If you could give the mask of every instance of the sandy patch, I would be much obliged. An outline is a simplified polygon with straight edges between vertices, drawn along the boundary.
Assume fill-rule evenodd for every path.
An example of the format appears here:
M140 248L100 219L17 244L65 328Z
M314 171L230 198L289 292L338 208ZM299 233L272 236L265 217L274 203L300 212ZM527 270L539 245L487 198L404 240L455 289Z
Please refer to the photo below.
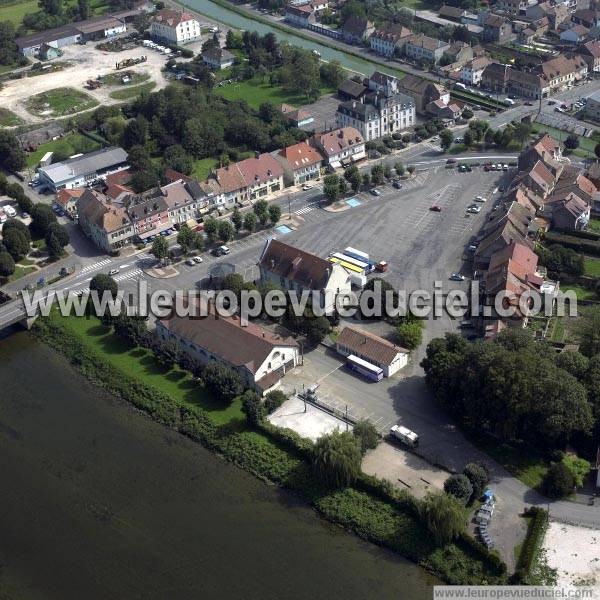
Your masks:
M547 553L547 559L550 567L557 569L558 586L581 585L592 586L600 590L600 530L591 529L569 525L557 522L551 522L547 531L543 546Z

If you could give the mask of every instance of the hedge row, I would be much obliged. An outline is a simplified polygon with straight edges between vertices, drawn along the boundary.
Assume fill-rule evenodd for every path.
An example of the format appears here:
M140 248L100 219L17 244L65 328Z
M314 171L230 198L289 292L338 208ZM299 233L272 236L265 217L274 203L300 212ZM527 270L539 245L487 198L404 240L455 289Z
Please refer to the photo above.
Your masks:
M578 230L559 228L555 228L553 231L560 234L583 239L589 240L596 241L600 240L600 233L594 231L586 230Z
M524 584L532 569L535 564L548 524L548 512L542 508L536 507L531 507L525 511L525 516L531 517L524 542L523 542L516 569L514 574L510 581L515 584Z
M545 242L549 244L555 243L560 244L567 248L570 248L578 252L595 256L600 256L600 240L593 240L580 238L573 235L568 235L557 233L551 231L546 233L544 237Z

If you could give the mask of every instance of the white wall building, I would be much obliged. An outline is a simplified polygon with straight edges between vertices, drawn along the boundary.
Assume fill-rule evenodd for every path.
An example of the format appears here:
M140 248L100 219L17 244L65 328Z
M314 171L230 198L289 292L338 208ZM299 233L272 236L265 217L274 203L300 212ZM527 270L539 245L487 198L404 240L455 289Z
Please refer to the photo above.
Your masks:
M174 45L179 45L201 40L201 32L200 23L195 19L193 15L187 12L168 9L162 9L156 15L155 20L151 23L150 32L152 37Z

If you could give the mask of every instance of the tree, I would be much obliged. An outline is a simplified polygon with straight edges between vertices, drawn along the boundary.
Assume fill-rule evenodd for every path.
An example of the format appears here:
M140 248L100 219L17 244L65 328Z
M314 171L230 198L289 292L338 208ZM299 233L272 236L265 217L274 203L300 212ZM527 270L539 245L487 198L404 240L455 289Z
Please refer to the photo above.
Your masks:
M452 495L464 504L467 503L473 493L473 487L469 479L463 474L453 474L448 477L444 483L444 491L448 494Z
M573 134L569 134L565 140L564 144L566 148L570 150L574 150L578 148L579 146L579 139L577 135Z
M371 180L374 185L379 185L384 183L384 167L380 164L376 164L371 169Z
M351 165L345 169L344 173L344 177L350 184L353 191L356 192L360 189L361 179L360 173L356 165Z
M468 108L465 108L462 112L462 117L465 119L471 119L474 115L473 111Z
M109 275L100 273L94 276L91 280L89 286L90 291L96 291L101 299L105 291L109 292L113 299L116 298L118 291L118 283Z
M520 143L520 148L528 140L531 134L532 130L532 126L530 123L521 122L514 124L512 137Z
M177 237L177 242L180 246L184 254L188 254L189 250L193 245L195 234L189 227L188 225L184 224L180 228Z
M409 165L407 168L408 173L411 175L413 174L416 169L417 168L413 165Z
M281 216L281 210L280 206L274 204L270 206L269 207L268 211L269 215L269 219L274 226L280 220Z
M236 371L217 362L211 362L205 368L202 375L202 378L208 390L218 399L226 403L230 403L233 399L241 394L244 390L243 382L240 376Z
M198 251L202 251L204 248L204 238L202 234L198 232L195 232L193 238L193 247Z
M77 4L78 10L79 20L84 21L90 18L90 9L89 0L78 0Z
M563 351L558 354L556 358L556 363L558 367L568 372L579 380L583 380L589 367L589 359L578 351Z
M221 220L218 226L218 236L223 242L227 242L233 239L235 231L231 221Z
M394 166L396 172L398 176L402 177L405 173L405 169L404 165L401 161L397 161Z
M54 235L57 239L62 249L70 243L70 236L68 231L66 227L56 222L49 224L45 236L47 244L50 235Z
M62 0L38 0L38 5L41 10L48 15L58 16L63 14L63 5Z
M268 414L270 414L279 408L288 399L284 392L280 390L272 390L266 394L264 404L265 409Z
M590 462L573 454L568 453L564 456L562 461L571 473L574 479L576 487L582 487L591 469Z
M0 276L4 277L8 277L14 273L16 267L14 261L12 257L8 252L4 251L5 252L0 252Z
M206 217L203 222L204 231L210 243L214 243L218 238L219 222L215 218L211 217Z
M594 148L594 152L597 157L600 158L600 143L598 143Z
M9 171L21 171L26 165L26 157L16 136L10 131L4 130L0 130L0 166Z
M123 144L125 148L131 148L134 146L145 146L148 134L148 124L146 120L140 117L140 118L131 119L127 124L123 133Z
M413 350L421 344L422 340L422 324L417 320L402 322L396 329L396 334L398 342L400 345L409 350Z
M349 432L341 432L337 430L330 434L322 436L317 441L314 448L313 467L319 479L329 487L336 488L346 487L352 484L358 476L361 468L361 454L358 440Z
M255 202L253 207L253 211L262 225L266 225L266 224L269 219L269 214L268 205L267 201L263 200L259 200Z
M467 147L469 147L473 145L474 141L474 136L471 129L467 129L464 134L463 139L463 144Z
M153 240L150 252L154 255L157 260L163 261L168 256L169 250L169 246L166 238L162 236L158 236Z
M359 442L362 454L364 455L368 449L372 449L376 448L379 441L379 435L374 425L367 419L364 419L359 421L355 424L352 432Z
M251 426L256 427L263 421L265 414L264 407L260 396L253 390L246 390L242 396L242 410L246 416L248 422Z
M14 229L18 231L23 233L29 243L31 239L29 228L23 222L19 220L14 218L9 218L4 224L2 228L2 233L5 237L9 231Z
M312 345L316 345L322 342L323 340L329 332L331 328L330 324L326 317L322 316L307 319L306 330L307 339Z
M238 298L244 286L244 279L242 275L238 273L228 273L222 280L221 285L222 289L232 291Z
M558 499L565 497L574 491L575 487L575 478L567 466L562 462L556 462L551 465L546 474L542 483L542 490L549 498Z
M433 493L429 492L426 496L421 505L421 514L424 523L438 545L442 545L455 539L464 531L466 524L462 505L455 497L441 492Z
M62 256L63 252L63 248L60 243L60 242L54 233L48 232L45 240L46 244L46 248L49 256L51 260L56 260Z
M446 128L440 132L440 136L441 146L444 151L447 151L451 146L453 142L454 137L452 131Z
M320 74L322 81L332 88L337 89L345 79L345 73L339 61L334 59L327 62L322 63L320 67Z
M331 202L335 200L338 196L340 187L339 184L338 176L334 174L330 174L324 178L323 187L323 192L325 197Z
M243 218L240 212L238 207L236 206L233 211L231 216L231 220L234 226L236 232L240 233L238 232L242 229L243 223Z
M473 489L473 497L478 498L481 496L489 480L489 474L486 468L481 463L468 463L463 470L463 474L467 477L471 484Z
M31 214L32 221L30 225L30 228L33 234L40 237L44 237L51 223L56 223L56 217L51 208L45 204L36 204L33 208Z
M186 175L190 175L192 172L194 163L193 159L185 150L181 145L177 144L178 145L173 145L166 148L163 154L163 164L165 168L171 168Z
M580 309L580 315L575 324L575 333L580 343L580 352L589 358L600 353L600 306L596 305Z
M170 371L178 361L181 353L178 343L170 340L164 341L155 339L152 345L152 349L156 359L163 368Z
M257 224L258 220L256 216L253 212L247 212L244 218L244 227L247 231L251 232L255 231Z
M15 261L18 261L27 255L30 249L30 243L28 238L24 232L14 227L5 232L3 229L3 243L6 249Z

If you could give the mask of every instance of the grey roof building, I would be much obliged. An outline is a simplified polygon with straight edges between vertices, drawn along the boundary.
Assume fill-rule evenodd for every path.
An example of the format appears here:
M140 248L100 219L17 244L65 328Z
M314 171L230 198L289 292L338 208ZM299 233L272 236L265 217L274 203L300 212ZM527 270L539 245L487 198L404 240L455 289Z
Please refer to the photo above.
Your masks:
M120 171L127 167L127 152L119 147L110 147L78 156L38 169L39 177L41 184L55 193L60 189L82 187L95 181L108 173Z

